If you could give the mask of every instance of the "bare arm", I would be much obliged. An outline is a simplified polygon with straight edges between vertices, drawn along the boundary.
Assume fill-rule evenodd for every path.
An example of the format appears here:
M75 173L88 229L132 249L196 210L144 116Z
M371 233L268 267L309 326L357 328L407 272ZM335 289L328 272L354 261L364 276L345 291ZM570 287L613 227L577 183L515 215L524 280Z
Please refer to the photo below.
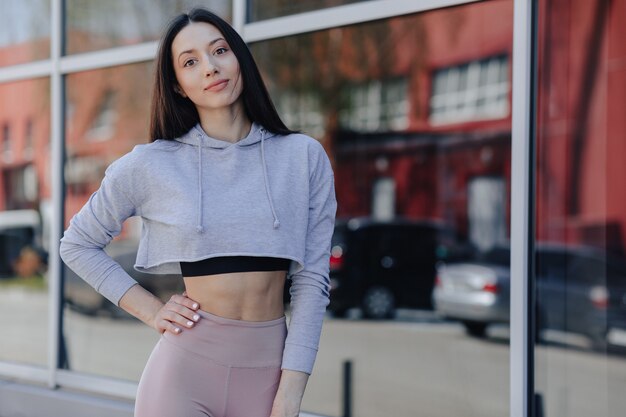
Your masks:
M284 369L282 371L279 386L274 401L272 411L270 417L297 417L299 413L307 382L308 382L309 374L299 371Z
M188 321L191 320L195 323L201 318L194 312L199 308L199 304L184 295L174 294L167 303L163 303L160 299L142 287L138 283L129 289L121 298L119 304L120 307L149 326L161 333L168 331L175 334L179 334L183 327L191 328L194 325L188 325Z

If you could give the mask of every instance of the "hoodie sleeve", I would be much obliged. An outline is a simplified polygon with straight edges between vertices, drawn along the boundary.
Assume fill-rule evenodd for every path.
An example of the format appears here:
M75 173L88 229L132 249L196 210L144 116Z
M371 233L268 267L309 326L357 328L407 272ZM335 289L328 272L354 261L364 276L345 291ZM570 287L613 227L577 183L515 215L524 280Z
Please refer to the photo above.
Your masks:
M291 276L290 296L291 314L287 338L285 344L281 369L287 369L301 371L310 375L316 358L324 315L330 299L329 260L337 206L334 185L334 174L328 157L322 145L316 141L316 152L312 162L313 171L310 175L308 225L305 246L304 268Z
M117 306L121 297L137 282L115 261L104 251L104 247L116 236L121 232L123 222L128 218L136 214L136 207L123 189L121 184L117 184L120 168L120 158L107 167L99 189L92 194L84 206L71 218L69 226L60 241L60 256L66 265L101 294Z

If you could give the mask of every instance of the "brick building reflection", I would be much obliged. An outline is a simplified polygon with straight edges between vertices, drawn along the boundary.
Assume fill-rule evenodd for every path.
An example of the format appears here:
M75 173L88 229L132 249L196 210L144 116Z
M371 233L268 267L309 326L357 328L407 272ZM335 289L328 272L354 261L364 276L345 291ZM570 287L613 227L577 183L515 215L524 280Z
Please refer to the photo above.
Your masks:
M428 218L442 219L483 249L508 238L510 219L511 149L511 106L513 1L490 1L258 43L251 47L285 122L320 139L333 159L340 217L358 216ZM626 129L621 112L626 106L626 84L624 30L615 20L626 12L602 13L600 1L575 1L578 9L588 11L571 16L568 25L559 21L559 3L544 2L543 16L554 20L541 35L551 50L540 50L540 106L538 114L542 140L538 146L537 235L538 239L589 243L621 252L626 231L626 197L618 191L626 168L619 158L626 153L621 133ZM137 143L147 142L152 62L79 73L67 76L66 201L66 223L98 186L107 165ZM0 210L31 208L46 210L51 200L49 174L49 81L45 79L0 84L1 121ZM33 47L33 43L0 48L0 62L7 56ZM603 41L599 52L579 47L598 37Z

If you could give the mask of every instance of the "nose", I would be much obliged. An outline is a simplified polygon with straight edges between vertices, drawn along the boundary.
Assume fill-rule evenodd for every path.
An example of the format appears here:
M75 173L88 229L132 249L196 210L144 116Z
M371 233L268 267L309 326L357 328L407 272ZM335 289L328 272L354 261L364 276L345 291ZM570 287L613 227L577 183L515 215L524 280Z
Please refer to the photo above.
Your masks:
M206 58L205 69L205 73L207 76L213 74L217 72L217 66L210 56Z

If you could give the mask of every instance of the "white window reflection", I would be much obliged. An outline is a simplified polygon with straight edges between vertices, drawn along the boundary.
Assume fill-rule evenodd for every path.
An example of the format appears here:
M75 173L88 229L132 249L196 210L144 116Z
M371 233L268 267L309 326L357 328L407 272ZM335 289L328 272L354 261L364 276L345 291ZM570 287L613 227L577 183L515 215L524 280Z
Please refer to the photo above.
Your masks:
M116 92L109 90L104 95L99 107L98 114L94 120L90 130L86 133L86 137L90 140L97 141L109 140L113 135L114 131L115 123L118 117L118 113L116 107Z
M506 236L506 220L505 216L506 204L507 199L505 182L502 178L476 177L470 181L468 188L468 207L469 229L470 240L480 251L487 251L494 247L496 244L505 242Z
M435 124L444 124L505 117L509 114L508 95L509 90L508 71L508 59L505 55L474 61L461 65L437 70L434 74L432 95L430 101L430 123Z
M372 217L377 220L383 221L392 220L395 216L395 178L385 177L376 180L373 185L372 196Z
M339 112L339 120L342 128L360 132L371 132L391 130L403 130L407 128L409 120L408 82L406 77L378 80L372 80L365 82L345 85L342 90L342 107Z
M284 91L279 93L276 101L278 110L285 123L289 128L300 130L316 138L321 138L325 135L324 122L324 117L319 96L313 92L304 92Z

